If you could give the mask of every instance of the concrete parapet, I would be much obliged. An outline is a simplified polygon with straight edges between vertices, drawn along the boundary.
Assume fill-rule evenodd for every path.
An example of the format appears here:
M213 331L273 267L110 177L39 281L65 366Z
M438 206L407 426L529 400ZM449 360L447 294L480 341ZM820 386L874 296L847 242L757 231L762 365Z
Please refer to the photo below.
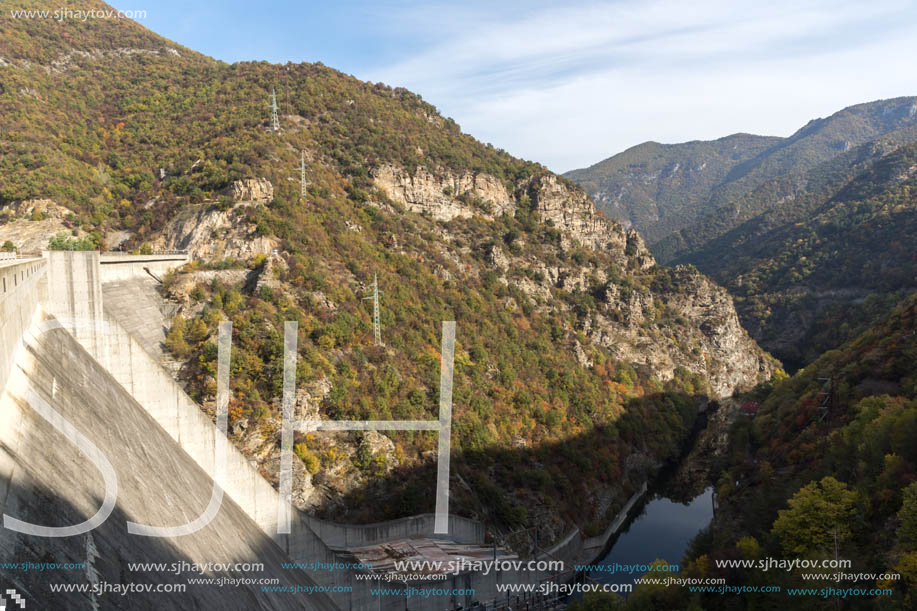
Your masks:
M43 259L26 259L0 263L0 392L4 387L11 369L14 348L19 339L29 326L40 302L45 298L47 286L45 279L48 267Z
M99 256L101 283L126 280L133 278L152 276L161 279L167 272L182 266L191 260L186 253L138 255L104 253Z
M312 530L331 548L346 549L365 547L399 539L405 539L419 535L434 538L442 537L434 534L434 524L435 514L421 514L419 515L373 524L355 525L332 523L308 516L306 518ZM483 544L485 536L483 524L479 521L450 514L448 539L457 543L472 544Z

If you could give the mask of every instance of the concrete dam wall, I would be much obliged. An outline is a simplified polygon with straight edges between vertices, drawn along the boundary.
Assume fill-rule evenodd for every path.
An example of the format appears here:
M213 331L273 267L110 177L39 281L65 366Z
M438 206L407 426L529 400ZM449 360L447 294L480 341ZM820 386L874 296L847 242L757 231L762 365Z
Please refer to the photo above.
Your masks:
M232 499L225 495L221 509L209 525L194 534L172 538L155 538L127 535L126 521L155 526L181 525L198 517L209 502L213 481L89 353L67 332L61 329L44 332L21 354L0 403L0 508L4 514L34 524L58 527L79 524L97 512L108 489L98 468L29 403L31 389L107 456L116 474L117 502L106 522L87 533L50 539L0 528L0 559L5 563L40 563L81 564L79 569L46 572L2 569L0 577L26 599L27 609L332 609L337 608L325 594L299 595L263 592L259 584L219 587L189 584L184 592L135 592L125 597L104 588L126 583L154 587L186 584L189 577L236 578L240 577L279 578L279 584L307 588L316 586L305 571L282 568L287 557ZM131 563L193 564L263 563L262 571L209 570L201 574L168 570L131 570ZM86 592L52 592L49 583L88 587Z
M265 563L264 577L279 577L303 588L315 583L336 590L327 596L286 594L275 601L253 586L240 598L221 600L219 587L212 595L203 591L170 608L213 608L216 604L229 609L289 608L405 609L407 601L402 595L374 595L370 589L392 586L349 570L292 571L279 567L282 560L330 565L348 556L340 551L418 537L433 537L433 515L425 515L358 527L321 521L293 509L292 534L276 534L279 494L235 447L225 440L208 417L161 366L154 347L161 332L162 314L140 291L132 294L130 282L149 282L188 260L181 257L155 259L100 255L96 252L49 252L41 259L0 263L0 278L9 287L0 297L2 352L0 382L12 379L0 408L0 420L4 425L0 440L0 498L5 512L38 523L78 523L95 512L105 491L99 473L68 440L62 438L24 402L23 384L30 385L56 407L61 401L66 415L116 463L120 491L118 505L106 524L90 534L46 541L0 529L0 560L20 563L43 554L56 558L105 557L91 579L144 583L138 575L124 575L127 561L154 562L153 558L192 558L191 562L220 562L226 559ZM209 497L214 473L214 452L218 442L228 445L224 502L216 520L203 531L190 536L155 540L126 535L124 519L155 525L181 525L199 516ZM495 596L497 582L531 582L547 575L534 572L489 574L462 574L434 584L439 588L476 588L476 596L434 596L410 599L410 609L447 609ZM82 318L105 322L108 329L65 322L64 329L46 333L13 365L10 356L17 339L43 310L59 320ZM451 515L449 543L480 544L485 539L482 523ZM34 594L39 583L2 570L0 576ZM52 466L61 461L72 471L55 471ZM87 576L75 575L74 582L86 583ZM94 608L121 608L106 603Z

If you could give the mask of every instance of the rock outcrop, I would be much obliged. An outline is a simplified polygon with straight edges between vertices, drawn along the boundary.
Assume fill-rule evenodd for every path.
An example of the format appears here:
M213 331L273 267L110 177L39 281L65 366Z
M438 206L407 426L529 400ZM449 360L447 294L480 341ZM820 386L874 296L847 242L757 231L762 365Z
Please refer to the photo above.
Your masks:
M19 252L39 252L46 249L51 238L60 233L71 235L74 227L78 238L87 234L66 220L72 216L72 212L48 199L31 199L8 204L0 209L0 245L9 240Z
M583 244L594 248L624 251L629 239L626 231L618 224L610 223L597 212L591 200L582 190L572 188L563 182L555 175L547 174L533 177L521 186L530 198L534 209L543 221L549 222L572 238ZM638 236L630 240L638 240L645 254L649 255Z
M584 319L579 330L594 344L610 351L618 359L641 367L661 381L671 380L682 369L704 380L712 396L723 397L768 379L778 363L761 350L742 328L729 293L692 268L683 267L669 271L668 283L653 288L607 277L606 270L571 261L550 265L529 254L514 254L502 244L488 244L483 251L483 261L506 284L511 284L550 308L568 308L566 302L551 295L556 288L569 293L594 292L602 285L597 315ZM419 166L413 174L387 164L372 172L376 186L410 210L443 221L480 215L514 214L521 205L536 213L539 221L557 230L560 251L569 251L577 245L609 254L620 269L652 274L656 263L639 233L599 214L587 193L550 173L537 174L518 183L511 194L498 180L485 174L457 174L444 171L436 175ZM590 362L584 349L577 344L577 358L585 367ZM674 329L659 317L675 318L683 322ZM505 305L511 311L519 305L511 299ZM522 241L515 241L516 251L522 253ZM520 269L529 270L528 274L513 274Z
M392 165L384 165L371 172L374 183L390 198L403 204L411 211L429 215L438 220L446 221L458 217L471 217L474 213L500 216L505 211L515 210L515 204L505 186L496 178L487 174L466 172L459 174L446 171L435 175L423 167L418 167L413 174Z
M252 204L244 202L229 210L223 211L214 206L206 205L186 208L162 230L159 236L152 241L153 250L186 250L192 258L217 259L228 257L247 259L259 254L270 254L277 246L276 240L257 234L255 225L245 220L241 213L241 208Z
M658 289L652 293L620 289L617 285L609 285L600 310L606 315L595 317L595 325L588 325L583 329L593 342L606 348L620 360L641 365L649 369L660 380L670 380L682 368L706 381L710 393L717 398L727 397L737 390L747 390L769 378L778 365L775 359L764 353L741 326L731 297L728 292L692 268L680 267L671 272L675 279L672 290ZM672 328L658 325L659 311L670 311L681 323Z
M273 200L274 193L273 186L270 181L264 178L258 178L254 179L247 179L234 181L229 188L229 193L234 203L244 202L263 203L268 203Z

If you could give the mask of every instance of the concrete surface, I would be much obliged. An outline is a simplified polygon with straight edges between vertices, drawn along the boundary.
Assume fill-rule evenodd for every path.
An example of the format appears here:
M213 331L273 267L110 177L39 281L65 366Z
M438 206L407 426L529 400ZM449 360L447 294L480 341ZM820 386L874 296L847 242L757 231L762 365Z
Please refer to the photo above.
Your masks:
M186 593L91 594L50 592L49 584L181 584L197 574L130 570L127 563L264 563L264 571L212 571L203 577L278 577L283 585L310 587L315 585L304 571L281 568L287 557L229 497L225 497L220 512L205 529L187 536L163 539L127 535L126 520L157 526L185 524L200 515L210 499L212 481L124 389L64 330L44 332L16 365L0 405L0 510L18 519L52 527L80 523L96 512L106 491L100 473L79 449L33 410L25 400L27 384L107 455L118 476L118 504L105 524L87 534L60 538L42 538L0 529L0 563L83 563L85 568L47 572L0 569L2 581L25 597L28 609L335 609L329 598L321 594L267 594L257 585L227 586L189 585Z
M28 259L16 261L5 261L0 264L0 391L4 387L12 365L12 355L14 347L27 328L40 301L45 299L47 286L45 279L47 267L44 259Z
M106 315L119 321L126 332L137 341L144 350L160 363L167 359L164 350L164 344L172 318L177 310L177 306L166 303L161 297L159 290L160 283L150 276L146 275L138 277L102 283L103 301L103 309Z
M150 273L161 279L168 271L182 266L190 261L189 255L185 254L157 255L126 255L111 253L102 253L99 258L101 282L104 283L141 277L150 277Z

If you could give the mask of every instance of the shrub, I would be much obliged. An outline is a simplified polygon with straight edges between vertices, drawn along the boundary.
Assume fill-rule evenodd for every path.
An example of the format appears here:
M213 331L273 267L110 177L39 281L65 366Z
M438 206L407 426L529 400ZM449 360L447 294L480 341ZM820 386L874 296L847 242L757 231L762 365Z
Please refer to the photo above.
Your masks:
M304 464L305 467L308 472L313 475L319 471L321 464L319 458L314 453L310 451L305 443L300 443L295 445L294 452Z
M185 338L186 323L184 318L180 315L176 315L173 319L171 328L168 334L165 342L166 346L172 354L179 358L183 358L187 357L191 349Z

